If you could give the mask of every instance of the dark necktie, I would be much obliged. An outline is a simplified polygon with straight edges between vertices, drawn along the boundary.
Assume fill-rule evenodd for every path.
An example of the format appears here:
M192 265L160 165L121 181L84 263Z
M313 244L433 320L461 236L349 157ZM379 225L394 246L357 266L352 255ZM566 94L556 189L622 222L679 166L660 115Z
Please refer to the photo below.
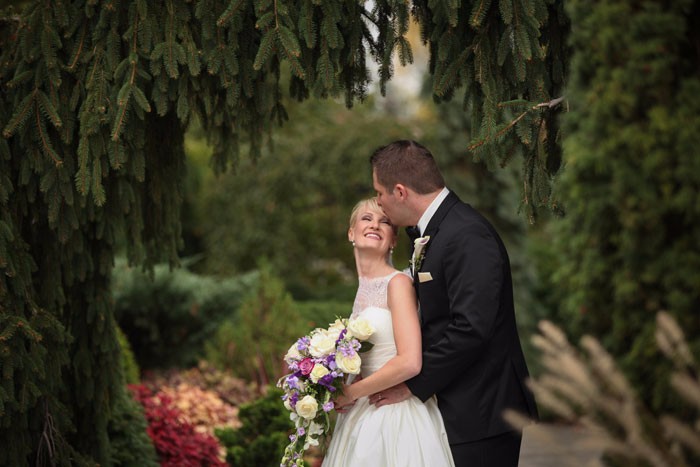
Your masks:
M415 239L416 239L420 237L420 229L416 226L409 226L411 227L406 227L406 232L411 241L412 244Z

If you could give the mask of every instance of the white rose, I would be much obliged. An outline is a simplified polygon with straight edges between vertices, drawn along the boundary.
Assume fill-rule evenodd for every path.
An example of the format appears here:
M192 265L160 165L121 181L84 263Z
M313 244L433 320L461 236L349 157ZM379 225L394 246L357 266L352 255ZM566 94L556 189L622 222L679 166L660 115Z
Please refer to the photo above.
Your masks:
M356 353L352 356L346 356L339 352L336 355L336 363L339 368L345 373L350 374L359 374L360 372L361 360L360 356Z
M316 383L323 377L329 373L329 371L324 365L320 364L316 364L313 368L310 374L310 379L315 383Z
M348 326L348 330L352 335L358 339L363 341L368 339L375 331L371 324L366 320L362 318L359 318L349 321Z
M290 363L293 361L300 360L302 357L298 350L297 345L297 343L294 343L289 349L286 354L284 358L285 362Z
M345 329L345 326L341 320L337 319L336 318L335 322L330 324L328 330L326 331L327 335L328 335L336 341L339 337L341 332Z
M336 339L324 331L319 331L312 336L310 340L309 351L311 355L317 358L324 357L333 353L335 348Z
M296 411L298 415L306 419L311 419L315 418L318 408L318 403L313 396L308 395L303 398L297 402L296 407Z

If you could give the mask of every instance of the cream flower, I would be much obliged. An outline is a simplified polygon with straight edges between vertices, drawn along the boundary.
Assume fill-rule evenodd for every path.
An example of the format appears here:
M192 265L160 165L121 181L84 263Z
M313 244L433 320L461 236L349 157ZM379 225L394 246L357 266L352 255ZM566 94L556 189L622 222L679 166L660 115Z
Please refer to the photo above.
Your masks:
M296 407L296 411L298 415L306 419L311 419L315 418L318 408L318 403L313 396L308 395L303 398L297 402Z
M414 239L414 248L413 255L411 260L412 272L415 273L420 267L423 259L425 246L427 245L430 239L430 236L425 236Z
M313 383L318 383L318 381L330 372L324 365L320 364L316 364L313 368L310 374L310 379L311 379Z
M300 360L302 356L299 352L297 347L297 343L295 342L289 349L286 354L284 358L285 362L290 363L293 361Z
M308 431L309 435L313 436L323 434L325 431L323 425L317 423L312 421L309 427Z
M338 367L342 371L347 374L360 374L361 360L360 356L356 353L351 356L346 356L339 352L336 355L336 363Z
M340 319L336 319L335 322L330 324L326 332L326 333L336 341L339 337L341 332L345 329L345 325Z
M352 320L348 322L348 330L351 335L362 341L367 340L375 331L374 327L365 319L361 318L357 318Z
M310 339L309 351L311 355L317 358L324 357L334 352L335 348L336 339L333 338L333 335L319 329Z

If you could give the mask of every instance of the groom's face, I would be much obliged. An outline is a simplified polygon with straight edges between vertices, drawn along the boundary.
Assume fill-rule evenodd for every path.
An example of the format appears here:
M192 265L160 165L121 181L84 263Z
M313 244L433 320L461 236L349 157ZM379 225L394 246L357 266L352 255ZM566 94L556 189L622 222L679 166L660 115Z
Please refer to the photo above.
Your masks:
M393 189L391 192L381 185L377 179L376 172L373 170L373 182L374 188L377 194L377 202L384 212L394 225L401 225L398 213L398 207L396 197L394 196Z

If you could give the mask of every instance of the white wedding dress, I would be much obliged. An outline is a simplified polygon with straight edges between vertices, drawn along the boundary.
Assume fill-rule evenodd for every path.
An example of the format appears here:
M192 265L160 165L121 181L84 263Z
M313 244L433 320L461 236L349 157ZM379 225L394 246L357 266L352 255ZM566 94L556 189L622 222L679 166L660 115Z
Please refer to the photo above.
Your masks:
M367 397L360 398L349 412L339 415L328 450L323 461L323 467L437 467L454 466L441 415L434 397L424 403L415 396L403 402L378 408L369 404ZM361 375L366 378L380 368L396 354L391 315L387 303L387 288L390 280L401 271L396 271L388 276L374 279L360 278L358 290L353 307L352 317L362 316L374 326L375 332L369 339L375 346L362 355Z

